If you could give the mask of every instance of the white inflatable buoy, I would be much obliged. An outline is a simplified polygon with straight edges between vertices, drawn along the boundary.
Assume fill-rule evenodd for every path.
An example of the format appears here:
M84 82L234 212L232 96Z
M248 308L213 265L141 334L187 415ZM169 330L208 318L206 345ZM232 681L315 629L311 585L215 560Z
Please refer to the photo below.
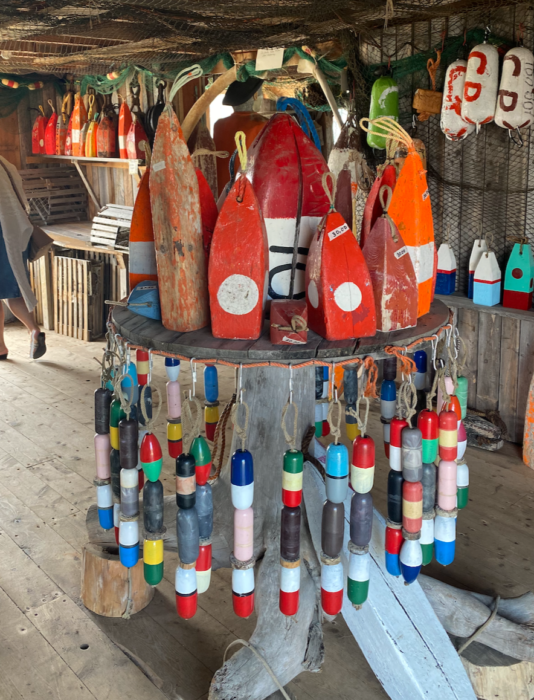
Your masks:
M443 92L443 98L440 123L441 130L445 134L446 138L452 141L460 141L474 131L474 125L465 121L461 114L464 91L464 86L467 67L467 62L464 60L457 60L449 65L446 73Z
M494 46L485 43L476 46L471 50L468 60L464 86L464 92L461 111L462 118L469 123L475 125L478 134L479 126L493 121L495 113L497 97L499 69L498 51Z
M507 52L504 59L495 115L495 123L501 127L512 131L530 126L534 120L534 57L531 51L524 47L516 47Z

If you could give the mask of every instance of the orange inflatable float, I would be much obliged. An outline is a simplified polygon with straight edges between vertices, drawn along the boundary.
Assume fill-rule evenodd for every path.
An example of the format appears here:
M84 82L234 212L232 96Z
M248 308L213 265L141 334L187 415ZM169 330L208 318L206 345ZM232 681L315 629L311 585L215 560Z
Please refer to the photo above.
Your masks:
M75 101L69 124L72 152L68 155L81 156L81 136L83 127L87 120L87 114L84 102L79 92L75 96Z
M150 195L150 150L147 143L146 158L146 170L140 182L134 206L131 222L129 244L129 283L132 291L138 283L148 280L158 280L157 273Z
M425 170L420 157L410 136L399 124L389 117L382 117L374 120L362 119L360 123L363 129L371 133L376 132L376 127L380 127L380 133L386 132L387 136L401 142L407 148L407 155L397 180L388 212L398 229L411 257L418 284L418 317L428 313L433 298L437 265L431 204ZM369 128L363 125L368 122Z

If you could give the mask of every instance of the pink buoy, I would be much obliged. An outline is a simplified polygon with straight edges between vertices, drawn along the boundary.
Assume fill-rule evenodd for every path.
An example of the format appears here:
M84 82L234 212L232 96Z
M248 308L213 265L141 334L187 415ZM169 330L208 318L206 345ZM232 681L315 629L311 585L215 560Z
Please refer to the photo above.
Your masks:
M457 488L457 464L455 461L441 460L439 464L438 473L438 499L437 497L438 506L444 510L449 511L453 510L456 506Z
M110 453L111 448L110 441L110 437L109 432L105 434L95 434L94 442L95 444L96 470L97 478L104 480L111 478Z
M234 554L235 558L241 561L247 561L252 558L253 554L254 540L253 523L254 517L252 507L245 509L235 509L234 514Z
M166 386L167 394L167 404L168 418L177 419L181 417L181 406L180 385L178 381L169 381Z

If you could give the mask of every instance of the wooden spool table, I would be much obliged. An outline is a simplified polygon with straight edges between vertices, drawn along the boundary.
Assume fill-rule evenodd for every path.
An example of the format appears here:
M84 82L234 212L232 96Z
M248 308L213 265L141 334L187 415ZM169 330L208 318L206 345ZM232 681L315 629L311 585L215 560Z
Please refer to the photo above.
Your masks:
M370 356L377 360L387 357L384 348L389 345L403 346L436 333L449 322L449 310L443 302L435 300L429 313L420 319L417 327L393 333L378 333L374 338L329 342L312 332L308 332L308 344L301 346L275 346L270 344L268 323L260 339L253 341L220 340L213 337L209 328L182 334L166 330L161 323L135 314L124 307L115 307L111 315L116 332L131 345L197 360L221 360L243 366L244 399L251 410L246 445L254 460L254 553L257 559L255 606L258 624L249 642L258 648L284 686L303 670L318 671L322 665L323 653L320 601L320 560L314 546L306 513L307 508L303 508L301 534L301 581L299 610L294 618L285 618L278 609L280 545L279 541L283 453L289 449L280 426L281 415L289 393L289 365L297 365L292 373L293 399L298 408L297 448L301 447L302 438L314 422L315 392L315 362L337 362ZM276 686L259 659L246 647L239 651L215 674L210 691L210 699L242 698L262 700L277 690ZM214 524L212 543L213 569L230 567L230 556L233 546L233 512L230 489L230 466L227 462L213 486ZM175 525L176 510L175 496L165 498L165 548L176 552L177 544ZM90 542L104 546L113 544L113 532L99 529L95 506L88 513L87 524ZM234 434L230 454L241 445ZM432 697L430 685L427 694L415 693L412 698ZM444 692L442 700L450 700L459 696ZM418 677L421 688L432 681ZM184 441L184 451L190 446Z

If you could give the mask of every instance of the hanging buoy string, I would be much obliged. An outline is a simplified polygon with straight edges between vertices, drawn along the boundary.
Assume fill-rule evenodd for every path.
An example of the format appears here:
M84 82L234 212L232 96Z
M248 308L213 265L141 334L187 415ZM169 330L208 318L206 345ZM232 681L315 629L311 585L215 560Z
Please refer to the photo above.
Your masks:
M176 77L171 87L167 104L172 103L173 98L181 88L189 82L194 79L200 78L203 74L202 68L199 64L195 64L190 67L183 69Z
M128 372L124 372L116 375L113 382L114 392L120 402L122 409L126 415L126 416L129 421L134 392L133 378ZM121 386L122 381L127 377L129 378L132 384L132 390L129 398L122 389Z

